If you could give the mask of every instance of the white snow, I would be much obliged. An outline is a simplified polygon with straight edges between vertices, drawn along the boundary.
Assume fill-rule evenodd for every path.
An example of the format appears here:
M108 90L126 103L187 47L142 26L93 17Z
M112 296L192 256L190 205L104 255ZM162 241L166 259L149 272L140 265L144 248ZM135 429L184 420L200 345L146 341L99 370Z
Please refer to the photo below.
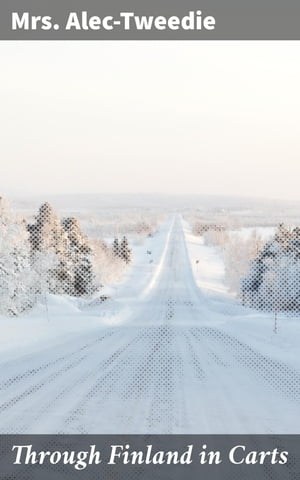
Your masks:
M113 326L123 323L134 312L134 305L130 308L131 300L144 296L150 289L161 268L162 260L162 255L165 249L166 238L170 233L170 229L173 219L169 219L163 223L155 235L133 245L133 262L122 277L121 281L109 286L105 286L100 292L100 296L109 296L113 301L107 300L105 305L101 302L88 301L67 296L61 296L49 295L41 297L39 303L31 312L18 317L6 317L0 316L0 360L2 352L5 352L5 358L17 356L23 351L44 348L83 332L91 331L108 325ZM123 299L128 306L122 305L122 311L115 302ZM100 305L98 309L93 308L93 304ZM151 251L150 255L146 251Z
M233 334L244 341L251 339L251 346L255 346L281 360L289 363L292 367L297 365L300 372L300 358L298 354L300 339L300 317L281 314L277 314L277 334L274 333L274 314L261 312L246 308L239 304L237 300L233 301L233 295L228 290L225 280L223 259L218 248L204 243L203 237L192 234L190 226L185 222L183 222L185 235L191 264L196 283L206 295L216 302L212 304L215 309L224 313L222 321L224 327ZM265 240L274 236L275 229L271 227L257 227L256 231ZM232 231L232 233L240 235L244 238L248 238L252 234L253 229L245 228L240 231Z
M300 366L298 350L300 331L298 318L278 317L278 334L273 334L273 319L271 315L244 308L228 295L224 279L224 266L215 248L205 246L190 234L187 227L178 215L167 220L156 235L134 249L134 262L122 282L110 288L111 299L97 305L69 298L48 297L48 315L45 304L41 304L31 313L15 319L1 319L0 364L0 388L1 392L0 417L1 431L8 433L265 433L298 433L300 426ZM149 263L148 249L152 251L153 263Z
M43 298L30 314L23 315L19 317L0 317L0 358L2 361L8 358L18 357L24 352L43 349L58 342L62 342L67 339L79 334L99 327L102 323L99 318L93 316L83 315L83 311L79 309L78 300L68 297L49 295L47 297L47 308L45 298Z
M161 268L162 261L171 227L173 221L172 216L164 222L153 236L147 238L142 242L131 243L130 246L133 251L133 259L132 263L122 277L121 281L109 286L106 286L100 294L112 295L116 299L121 299L125 297L128 299L134 299L138 296L144 296L151 288L154 283ZM151 252L150 254L146 252Z
M276 227L263 227L260 226L256 227L243 227L238 230L231 230L231 235L235 235L243 239L247 239L255 232L263 241L267 241L271 239L274 235L276 231Z
M205 244L202 236L198 236L191 234L189 226L184 222L184 230L188 248L189 256L191 264L197 285L207 294L228 294L228 288L225 283L225 271L223 262L220 254L216 248Z

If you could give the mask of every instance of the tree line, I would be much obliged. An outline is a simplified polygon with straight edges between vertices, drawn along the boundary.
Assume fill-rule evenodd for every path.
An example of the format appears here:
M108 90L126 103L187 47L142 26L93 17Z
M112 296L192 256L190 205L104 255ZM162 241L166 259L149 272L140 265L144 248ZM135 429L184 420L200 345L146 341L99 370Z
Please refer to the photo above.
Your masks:
M106 268L115 261L127 264L131 262L132 254L127 238L115 239L111 247L101 240L93 243L82 231L78 220L73 217L60 218L49 203L42 204L32 223L28 223L25 218L20 218L10 210L8 203L4 198L0 197L0 313L7 315L17 315L32 307L35 303L39 295L51 293L61 295L65 294L78 297L87 297L92 295L100 289L101 285L99 280L102 262Z

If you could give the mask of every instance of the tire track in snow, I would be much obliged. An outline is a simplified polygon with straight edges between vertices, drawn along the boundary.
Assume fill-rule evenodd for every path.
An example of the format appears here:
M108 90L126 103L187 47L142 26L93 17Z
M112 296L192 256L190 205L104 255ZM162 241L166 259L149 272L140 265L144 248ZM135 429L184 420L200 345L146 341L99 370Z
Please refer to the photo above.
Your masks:
M15 386L13 382L11 386L13 393L8 399L0 404L0 415L5 414L6 418L8 414L8 410L16 410L13 423L22 433L27 427L23 425L25 416L24 410L33 410L35 400L34 398L35 394L39 394L45 386L48 396L49 394L48 385L57 381L61 377L63 378L76 368L81 366L83 361L89 358L89 350L93 349L103 341L115 333L113 332L108 333L84 345L77 350L52 362L47 363L45 373L43 369L33 369L36 373L40 372L42 374L46 373L39 381L34 383L17 394L15 394ZM52 373L46 372L51 367L55 367L60 364L60 368L56 369L56 367ZM1 428L2 432L5 424L5 419L1 423ZM38 409L40 406L37 398ZM72 358L72 362L69 362L70 358ZM10 391L6 393L10 396Z
M290 367L282 362L271 358L254 349L245 343L240 341L235 337L219 329L211 327L204 327L200 328L193 328L192 331L195 337L199 339L202 335L217 345L223 345L226 351L230 350L232 357L238 364L250 370L256 376L261 378L263 382L268 384L274 389L291 400L298 403L300 402L300 373ZM228 360L228 355L225 356Z
M87 433L85 426L83 423L84 415L89 409L89 404L94 401L95 398L100 399L103 401L109 397L116 387L120 378L120 372L124 367L124 362L123 355L127 353L131 346L135 344L140 339L140 333L130 340L126 339L125 345L118 348L105 360L103 360L99 363L95 372L100 370L101 374L95 377L92 384L86 391L81 399L64 420L64 424L70 431L80 433Z
M25 379L33 377L41 372L45 371L50 368L66 361L98 343L98 342L103 340L112 333L97 338L97 339L85 344L72 352L65 355L60 356L54 360L49 361L41 364L36 367L29 368L22 373L18 373L7 379L0 382L0 393L1 393L8 388L13 387L14 389L17 385L19 383ZM39 361L39 358L34 355L24 357L24 363L29 363L35 360ZM5 363L0 366L0 376L10 368L10 363ZM14 365L15 361L10 362Z

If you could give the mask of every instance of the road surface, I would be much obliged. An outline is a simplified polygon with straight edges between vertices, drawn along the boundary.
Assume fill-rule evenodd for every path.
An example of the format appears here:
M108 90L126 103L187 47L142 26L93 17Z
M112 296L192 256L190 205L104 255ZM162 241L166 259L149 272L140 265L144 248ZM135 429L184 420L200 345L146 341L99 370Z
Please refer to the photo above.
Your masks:
M281 361L274 360L226 331L224 322L217 322L223 314L214 311L210 303L195 284L192 272L180 217L175 217L170 229L161 263L146 296L135 300L134 314L122 325L101 328L78 335L40 352L30 353L14 360L2 362L0 366L0 426L2 433L238 433L286 433L299 432L300 373Z

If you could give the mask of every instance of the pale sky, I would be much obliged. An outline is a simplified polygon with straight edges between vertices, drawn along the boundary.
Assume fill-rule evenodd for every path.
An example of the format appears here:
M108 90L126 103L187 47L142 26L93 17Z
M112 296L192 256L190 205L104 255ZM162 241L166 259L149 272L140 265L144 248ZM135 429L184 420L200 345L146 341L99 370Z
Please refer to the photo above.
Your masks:
M0 42L1 75L0 80L0 156L1 160L0 194L13 195L52 193L126 193L137 192L186 193L239 195L300 200L300 42L98 42Z

